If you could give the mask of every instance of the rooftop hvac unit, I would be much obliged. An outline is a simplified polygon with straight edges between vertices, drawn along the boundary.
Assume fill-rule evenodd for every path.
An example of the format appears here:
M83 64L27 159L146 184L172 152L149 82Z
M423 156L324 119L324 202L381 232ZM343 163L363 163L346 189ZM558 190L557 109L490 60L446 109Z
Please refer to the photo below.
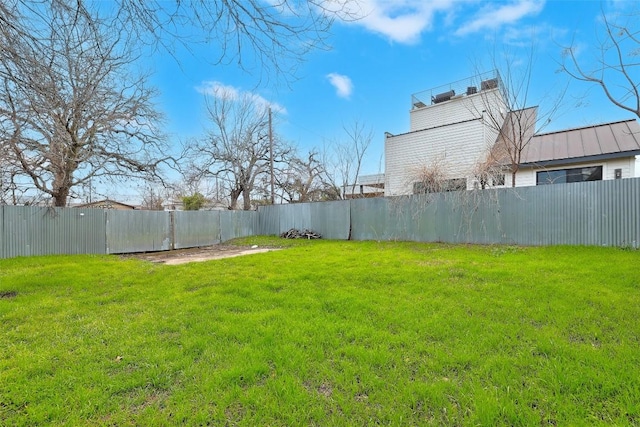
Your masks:
M438 94L433 97L432 98L432 103L435 104L447 101L451 99L455 94L455 90L451 90L446 92Z
M497 88L498 86L498 82L497 78L495 78L491 79L485 80L481 82L481 90L485 90Z
M469 95L476 94L477 92L477 87L475 86L469 86L471 87L467 87L467 89L466 94Z

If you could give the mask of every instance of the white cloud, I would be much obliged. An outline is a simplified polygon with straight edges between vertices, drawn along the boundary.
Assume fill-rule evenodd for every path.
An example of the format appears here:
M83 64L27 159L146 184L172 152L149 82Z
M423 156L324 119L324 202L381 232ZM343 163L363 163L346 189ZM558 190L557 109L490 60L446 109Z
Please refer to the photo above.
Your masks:
M524 17L538 14L544 8L545 0L515 0L491 2L479 2L475 0L360 0L355 2L347 3L351 15L360 18L353 21L353 25L359 25L370 31L387 37L392 41L405 44L411 44L418 43L423 32L431 30L437 15L442 15L442 24L446 27L450 27L464 15L472 15L471 19L459 26L455 33L458 37L486 30L494 30L506 25L514 24Z
M350 78L347 76L336 73L331 73L326 76L330 83L336 90L336 94L340 97L347 99L349 99L352 93L353 89L353 84Z
M505 25L513 24L526 16L535 15L541 12L544 7L545 0L517 0L507 4L499 3L486 6L477 12L474 18L460 27L454 34L462 36L478 32L484 30L494 30Z
M554 27L546 23L542 23L534 26L514 26L506 28L501 32L500 37L505 44L518 47L530 47L533 39L536 45L549 43L553 41L557 42L563 39L567 36L568 30L563 28Z
M223 98L231 100L238 100L244 97L248 97L253 100L254 104L262 108L267 108L269 107L276 112L286 114L287 112L285 107L277 103L269 101L260 95L247 91L245 91L230 85L226 85L218 81L204 81L201 85L196 87L196 91L202 94L212 96L218 98Z
M431 28L435 12L446 11L453 8L461 0L436 0L432 1L420 0L362 0L352 3L358 5L359 9L351 12L361 18L353 22L373 32L383 35L396 42L408 44L412 44L419 41L421 33Z
M218 98L224 98L236 100L240 97L240 90L232 86L228 85L224 85L223 83L216 81L205 81L199 86L195 89L200 93Z

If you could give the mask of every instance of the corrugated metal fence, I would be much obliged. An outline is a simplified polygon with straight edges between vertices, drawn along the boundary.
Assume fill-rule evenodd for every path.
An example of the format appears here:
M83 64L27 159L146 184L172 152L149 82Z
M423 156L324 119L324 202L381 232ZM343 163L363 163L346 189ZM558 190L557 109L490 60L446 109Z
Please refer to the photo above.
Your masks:
M332 239L383 240L492 244L551 245L559 244L640 247L640 178L543 186L457 192L388 198L361 199L337 202L311 204L268 206L259 209L260 232L264 234L278 234L290 228L308 228Z
M91 209L25 207L0 206L0 258L58 253L119 253L166 250L211 245L239 237L254 235L276 235L292 228L314 230L329 239L437 241L459 243L546 245L565 244L640 247L640 178L507 189L458 192L403 197L267 206L251 212L235 211L190 212L110 211Z
M0 206L0 258L54 254L107 254L158 251L212 245L234 238L258 234L256 228L258 212L208 211L188 212L132 211L62 208Z

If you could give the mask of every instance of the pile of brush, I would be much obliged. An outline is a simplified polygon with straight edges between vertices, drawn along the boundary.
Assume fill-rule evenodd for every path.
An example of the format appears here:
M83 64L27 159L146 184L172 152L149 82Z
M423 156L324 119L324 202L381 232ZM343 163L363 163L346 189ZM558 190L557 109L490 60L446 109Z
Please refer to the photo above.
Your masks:
M319 239L322 237L319 233L306 229L302 231L293 228L289 230L280 234L280 238L293 239Z

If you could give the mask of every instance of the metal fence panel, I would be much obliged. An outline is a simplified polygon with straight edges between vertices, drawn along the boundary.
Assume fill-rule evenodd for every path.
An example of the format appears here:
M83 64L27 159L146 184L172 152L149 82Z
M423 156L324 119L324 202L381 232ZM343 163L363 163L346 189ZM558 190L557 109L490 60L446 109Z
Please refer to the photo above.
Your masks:
M156 251L213 244L234 238L260 234L279 234L292 228L314 230L331 239L376 240L397 240L538 245L566 244L640 247L640 178L517 188L330 202L296 204L264 207L256 211L178 212L100 210L96 209L24 207L0 206L0 257L7 257L67 253L116 253Z
M5 246L4 248L5 235L4 226L5 228L4 215L4 206L0 206L0 259L8 258L9 256L10 255L5 255Z
M0 239L2 246L2 256L7 257L45 255L54 254L106 254L105 229L105 218L103 210L68 208L7 206L2 209L3 213L1 230L3 235Z
M636 185L628 179L620 180L616 180L609 182L600 196L600 203L606 207L601 218L601 240L604 245L640 248L640 178L634 180Z
M279 217L280 224L279 225L279 234L294 228L299 230L310 229L312 228L311 212L311 203L295 203L297 204L283 205Z
M222 242L230 240L234 238L252 236L257 234L258 215L258 211L220 211L220 237Z
M220 233L220 211L173 211L174 219L174 249L207 246L217 244L221 242Z
M309 204L310 216L311 220L309 229L313 231L321 234L323 238L339 240L345 240L349 238L350 220L350 201L329 201L331 202L315 203Z
M399 198L372 198L370 199L354 199L350 201L351 223L351 239L356 240L392 240L393 237L388 233L387 221L390 211L389 206L392 200L401 199Z
M120 253L161 251L170 250L172 241L171 218L171 213L163 211L129 211L107 210L107 222L106 231L107 253L111 254Z
M258 206L258 216L256 233L259 235L280 235L280 213L282 209L281 205L270 205L268 206Z
M499 198L501 242L506 243L530 245L552 245L557 244L627 246L637 247L639 239L640 191L640 179L632 179L564 184L499 190Z
M545 245L567 244L578 245L601 245L638 247L640 240L640 178L631 179L552 185L548 186L496 189L372 199L360 199L351 201L352 235L353 240L402 240L459 243Z

